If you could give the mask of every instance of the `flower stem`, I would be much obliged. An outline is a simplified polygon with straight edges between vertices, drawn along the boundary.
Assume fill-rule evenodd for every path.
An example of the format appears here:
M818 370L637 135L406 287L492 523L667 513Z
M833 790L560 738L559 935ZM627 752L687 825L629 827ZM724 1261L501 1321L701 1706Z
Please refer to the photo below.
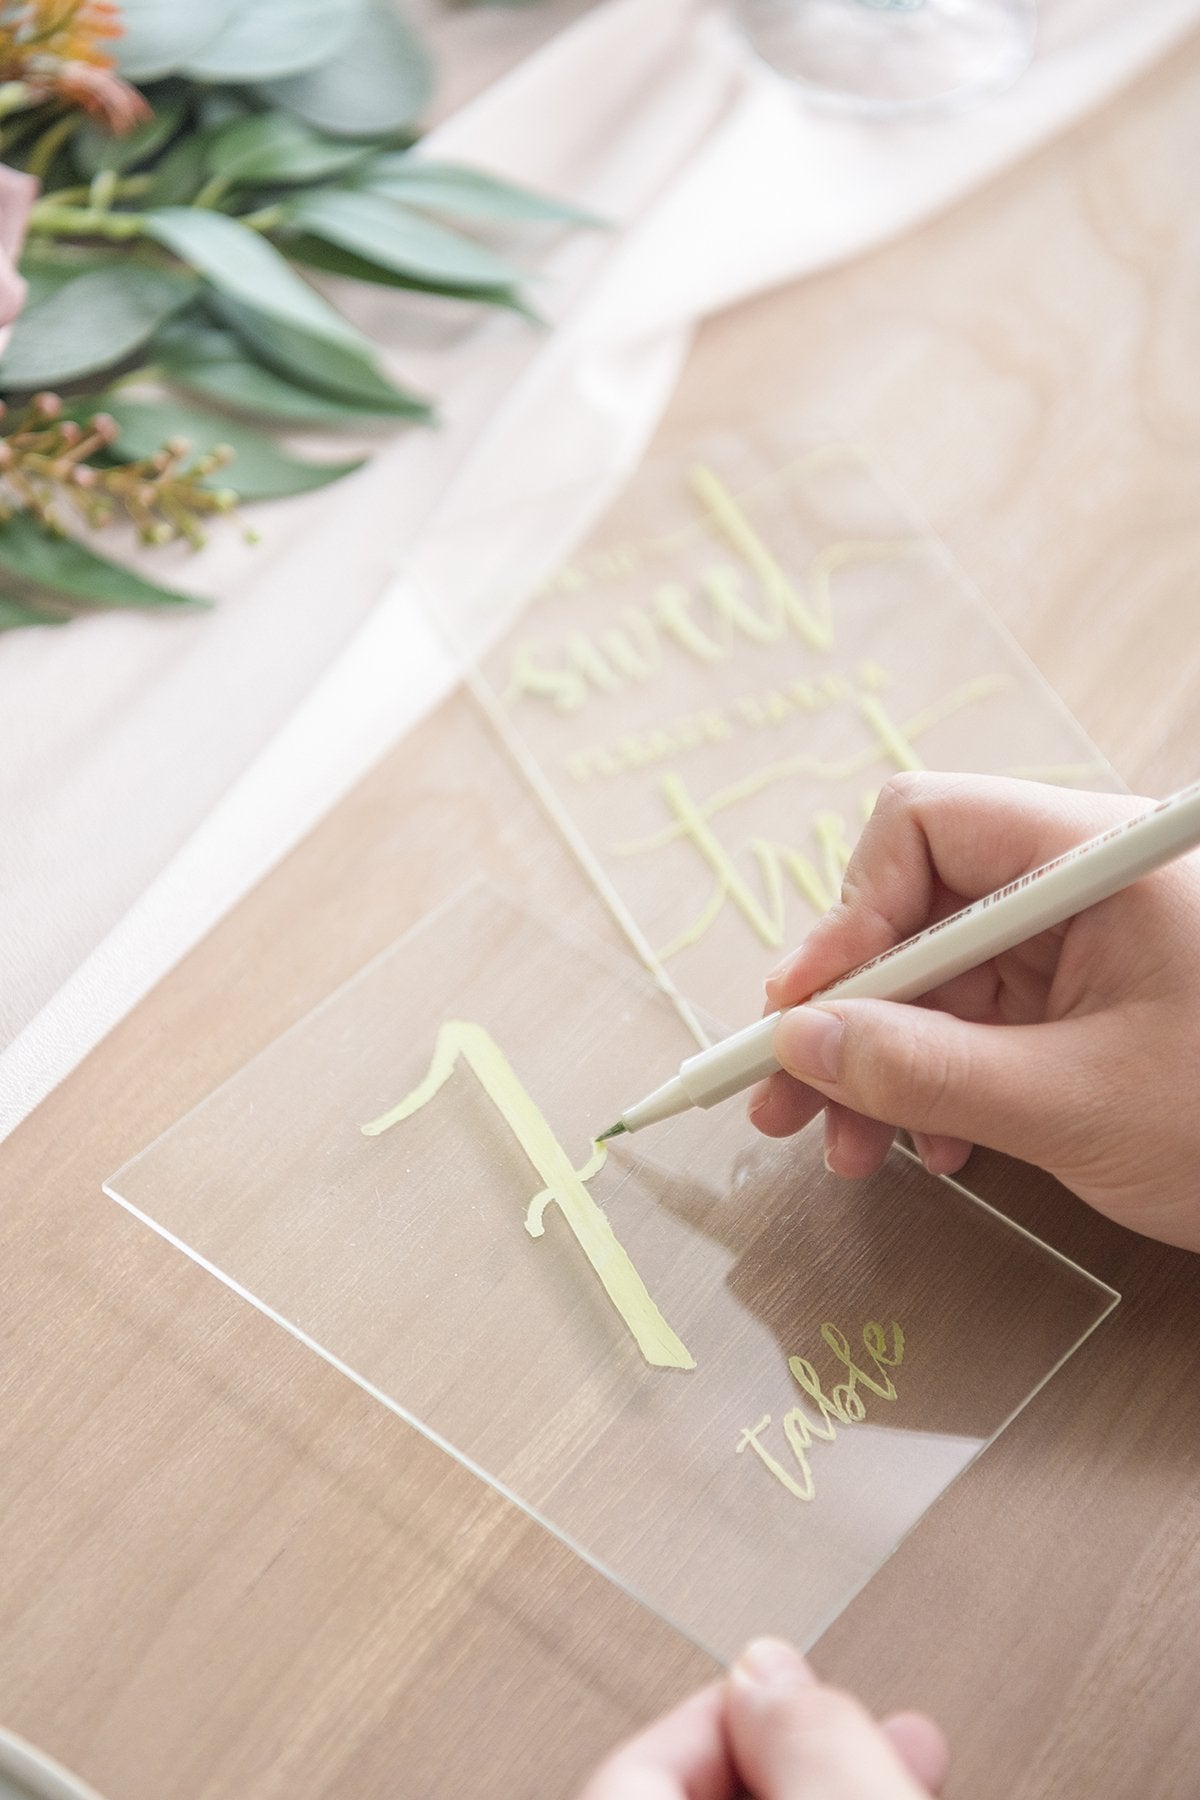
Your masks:
M28 227L29 232L55 236L97 236L117 241L130 239L144 235L143 222L137 214L115 213L90 207L62 204L49 197L36 203L29 214Z
M163 379L163 371L153 363L148 363L128 371L107 382L106 392L111 395L131 386L142 385Z
M94 182L55 190L41 196L38 205L70 205L83 202L94 204ZM108 190L108 201L143 196L149 189L154 178L149 175L133 175L116 180Z
M227 177L217 174L212 177L198 192L191 204L197 208L207 210L214 209L231 186Z
M26 163L26 171L40 181L44 178L52 165L56 155L77 129L81 121L78 113L68 112L45 130L34 145Z
M96 173L90 184L87 203L95 210L107 212L111 210L118 184L118 176L113 168L103 168Z
M267 233L282 221L285 215L282 205L275 204L260 209L253 213L238 215L238 223L256 231Z
M82 418L62 417L62 398L48 391L34 395L17 414L9 416L0 402L0 527L18 511L30 513L47 531L62 532L61 508L69 505L87 525L99 529L121 515L132 523L144 543L155 545L183 539L197 549L203 542L202 520L230 511L237 502L232 488L211 486L210 477L229 463L234 453L225 445L193 458L186 438L170 438L152 455L113 463L92 460L100 456L120 456L118 425L109 413L99 412Z
M25 83L17 80L12 80L0 84L0 118L8 116L13 113L25 110L35 103L30 90Z

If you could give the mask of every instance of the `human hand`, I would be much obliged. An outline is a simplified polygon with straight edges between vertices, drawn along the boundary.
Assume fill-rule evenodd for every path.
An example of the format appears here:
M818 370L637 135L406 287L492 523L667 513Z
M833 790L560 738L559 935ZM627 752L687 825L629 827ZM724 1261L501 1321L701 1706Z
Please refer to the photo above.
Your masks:
M1193 853L1144 877L1122 892L910 1004L854 999L792 1010L776 1029L775 1049L783 1068L750 1095L750 1119L769 1136L788 1136L826 1108L826 1157L831 1170L850 1177L871 1174L881 1165L898 1125L908 1128L929 1171L954 1174L978 1142L1046 1168L1098 1211L1150 1237L1200 1250L1200 855ZM1052 788L1029 782L966 775L904 774L888 782L848 866L841 900L766 982L769 1006L788 1008L883 950L1152 803L1143 799Z
M726 1679L702 1690L617 1750L593 1776L578 1800L737 1800L748 1793L755 1800L925 1800L939 1791L946 1773L947 1753L941 1730L922 1714L897 1714L878 1727L853 1697L820 1683L799 1653L780 1641L765 1639L748 1646Z

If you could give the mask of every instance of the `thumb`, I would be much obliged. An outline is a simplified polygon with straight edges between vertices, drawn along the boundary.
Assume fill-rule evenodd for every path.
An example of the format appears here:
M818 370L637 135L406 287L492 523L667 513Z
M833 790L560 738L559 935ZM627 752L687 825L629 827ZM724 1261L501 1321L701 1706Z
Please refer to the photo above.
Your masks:
M757 1800L928 1800L928 1791L916 1783L885 1736L855 1698L838 1690L819 1684L798 1652L783 1642L765 1638L750 1645L734 1666L729 1677L726 1724L737 1773Z
M909 1004L859 999L796 1007L784 1013L775 1032L774 1049L783 1069L826 1097L887 1124L985 1145L1048 1167L1062 1158L1065 1121L1085 1115L1093 1085L1085 1077L1085 1052L1090 1042L1084 1020L1021 1026L972 1023L943 1012Z

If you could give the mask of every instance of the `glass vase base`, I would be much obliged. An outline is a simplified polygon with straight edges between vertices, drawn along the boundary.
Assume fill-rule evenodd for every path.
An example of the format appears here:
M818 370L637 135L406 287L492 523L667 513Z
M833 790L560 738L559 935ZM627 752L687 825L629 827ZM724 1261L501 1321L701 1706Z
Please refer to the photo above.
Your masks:
M1029 66L1036 39L1036 5L1030 0L812 0L742 0L737 10L741 26L753 50L780 74L797 84L814 101L880 118L956 110L1010 87Z

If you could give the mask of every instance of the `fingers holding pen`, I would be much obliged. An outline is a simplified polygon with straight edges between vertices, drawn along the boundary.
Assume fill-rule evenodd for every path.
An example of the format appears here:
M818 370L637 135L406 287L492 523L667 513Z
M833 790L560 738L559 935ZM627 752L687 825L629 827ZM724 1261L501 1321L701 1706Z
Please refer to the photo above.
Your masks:
M852 1178L872 1175L882 1166L894 1139L896 1129L828 1099L814 1088L781 1070L758 1085L750 1094L748 1112L751 1123L767 1137L782 1138L792 1136L810 1123L824 1109L826 1117L824 1151L825 1163L833 1173ZM973 1147L971 1141L951 1135L914 1131L913 1148L928 1171L935 1175L956 1175L966 1163Z
M759 1083L751 1090L748 1100L748 1115L752 1124L766 1136L780 1138L791 1136L811 1122L826 1104L826 1096L781 1070Z
M775 1009L796 1005L849 971L967 903L997 889L1119 819L1133 816L1148 803L1135 797L1051 789L1017 779L907 771L892 778L884 786L847 866L840 901L823 917L798 949L778 965L767 979L768 1001ZM945 998L951 1009L976 1011Z
M958 1137L913 1131L912 1136L913 1148L928 1172L934 1175L954 1175L960 1172L970 1156L973 1146L971 1142Z
M1100 1089L1092 1074L1096 1048L1086 1022L999 1026L975 1024L928 1008L884 1001L858 999L797 1007L785 1013L775 1029L774 1048L783 1071L844 1109L945 1142L937 1153L947 1174L954 1158L965 1160L964 1146L980 1143L1053 1168L1073 1136L1086 1129Z
M1127 1091L1142 1021L1160 990L1152 988L1140 1014L1129 1006L1129 934L1102 930L1100 908L1074 933L1057 926L951 977L912 1004L821 995L843 975L985 894L991 894L1104 827L1145 808L1133 797L1039 789L1028 782L909 773L888 782L848 866L841 900L767 980L768 1007L781 1013L773 1048L782 1069L751 1096L751 1121L768 1136L789 1136L824 1111L826 1163L838 1175L869 1176L885 1159L896 1126L912 1131L917 1154L934 1175L956 1174L976 1142L1048 1168L1087 1196L1101 1166L1111 1187L1119 1119L1112 1097ZM1154 929L1133 937L1151 974L1167 965ZM1131 1185L1124 1153L1117 1181ZM1112 995L1126 1008L1119 1019Z
M825 1108L824 1139L824 1158L827 1169L832 1173L853 1179L861 1179L877 1172L884 1162L893 1144L896 1127L890 1123L857 1112L848 1106L829 1100Z

